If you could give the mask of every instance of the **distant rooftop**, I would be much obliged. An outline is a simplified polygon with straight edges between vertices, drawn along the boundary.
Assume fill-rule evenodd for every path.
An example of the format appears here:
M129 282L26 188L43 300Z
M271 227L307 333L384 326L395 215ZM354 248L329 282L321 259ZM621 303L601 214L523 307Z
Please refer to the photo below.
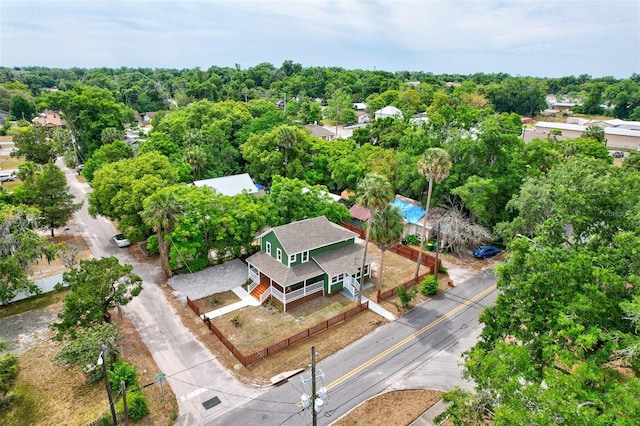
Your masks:
M218 193L229 196L237 195L241 193L245 190L249 193L253 194L259 191L249 175L250 174L245 173L243 174L233 175L224 177L208 179L204 180L194 181L194 185L199 187L206 186L215 189Z

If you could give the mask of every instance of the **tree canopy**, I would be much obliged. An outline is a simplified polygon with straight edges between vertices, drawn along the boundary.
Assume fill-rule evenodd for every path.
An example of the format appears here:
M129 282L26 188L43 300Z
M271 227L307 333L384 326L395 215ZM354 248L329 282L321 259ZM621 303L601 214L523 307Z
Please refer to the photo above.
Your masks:
M79 328L87 328L111 321L111 311L117 307L125 305L142 291L142 279L132 272L133 268L131 265L121 265L116 257L108 257L108 258L81 260L79 266L64 273L63 278L64 282L72 292L65 297L63 309L58 315L61 321L52 325L58 332L58 338L67 334L74 336Z

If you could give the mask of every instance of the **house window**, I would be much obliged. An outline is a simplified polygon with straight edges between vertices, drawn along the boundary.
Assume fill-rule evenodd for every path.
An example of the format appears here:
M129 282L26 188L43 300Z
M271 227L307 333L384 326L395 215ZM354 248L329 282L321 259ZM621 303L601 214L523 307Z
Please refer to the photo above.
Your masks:
M302 253L302 258L301 262L308 262L309 258L309 253L310 252L306 251Z
M266 253L270 255L271 255L271 244L270 242L266 242Z
M370 265L366 264L368 265L365 265L365 275L369 275L370 271Z
M358 270L354 277L354 278L359 279L361 275L361 268L358 268Z
M335 283L339 282L339 276L333 276L332 279L332 284L337 284Z
M289 264L290 264L294 263L296 259L296 255L294 254L293 254L289 256Z
M277 259L278 261L282 261L282 250L279 248L277 248Z

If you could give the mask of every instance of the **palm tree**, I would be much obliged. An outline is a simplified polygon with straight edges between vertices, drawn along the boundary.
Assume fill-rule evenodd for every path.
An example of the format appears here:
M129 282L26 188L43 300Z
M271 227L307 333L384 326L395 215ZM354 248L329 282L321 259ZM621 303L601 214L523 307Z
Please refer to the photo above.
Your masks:
M384 209L375 213L373 221L371 225L371 238L381 251L379 276L378 279L378 290L381 290L383 281L384 256L385 252L402 238L404 231L404 219L400 211L396 206L390 204Z
M449 153L445 150L441 148L428 148L418 162L418 169L419 173L427 178L429 183L424 217L421 232L420 246L415 275L416 278L419 274L419 271L422 261L423 246L429 211L433 186L433 181L440 182L447 177L451 169L452 165Z
M283 150L283 161L286 177L286 172L288 161L288 150L294 147L294 146L297 141L297 136L296 132L294 128L290 126L282 126L277 129L276 136L276 145Z
M379 210L384 209L394 197L393 189L389 181L385 176L373 173L365 175L362 181L358 184L356 202L364 207L369 209L370 212L367 224L365 243L365 252L363 258L359 286L358 303L361 304L364 278L364 270L366 263L366 259L372 224L374 213Z
M192 169L194 173L194 178L200 179L202 175L202 171L207 164L207 154L205 150L202 146L198 145L193 145L186 150L184 154L184 160Z
M173 230L177 222L178 216L183 212L183 207L172 187L162 189L146 199L143 203L143 209L141 216L146 224L152 227L157 234L158 240L158 246L161 260L162 268L167 279L174 275L169 265L169 246L165 237L169 235Z

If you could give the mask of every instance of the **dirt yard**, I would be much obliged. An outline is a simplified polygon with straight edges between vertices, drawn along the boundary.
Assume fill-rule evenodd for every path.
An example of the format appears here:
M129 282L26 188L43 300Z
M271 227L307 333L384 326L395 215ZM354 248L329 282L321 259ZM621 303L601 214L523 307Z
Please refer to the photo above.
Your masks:
M378 426L402 426L409 425L421 415L425 412L425 407L430 407L438 401L444 392L429 390L404 390L402 391L395 391L383 394L369 400L357 407L349 413L331 424L335 426L350 426L355 425Z

